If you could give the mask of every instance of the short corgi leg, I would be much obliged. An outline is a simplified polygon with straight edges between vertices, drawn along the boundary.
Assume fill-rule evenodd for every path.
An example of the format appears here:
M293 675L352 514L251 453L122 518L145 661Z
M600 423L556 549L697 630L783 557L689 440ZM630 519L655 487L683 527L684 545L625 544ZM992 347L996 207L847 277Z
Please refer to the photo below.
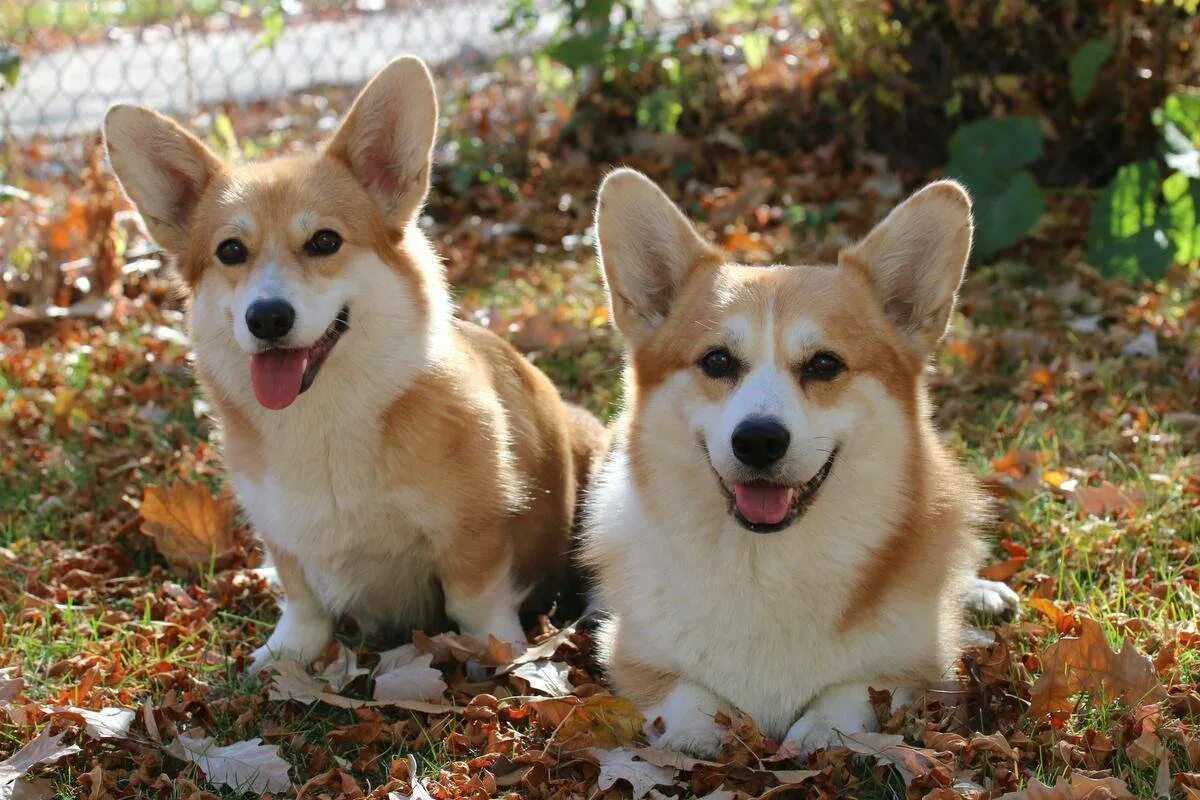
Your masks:
M299 563L290 553L269 547L284 594L281 616L267 643L253 654L249 670L253 675L278 659L293 659L307 665L321 653L333 638L333 620L310 587Z
M675 685L660 702L643 709L647 721L645 732L652 746L688 752L703 757L712 758L720 753L725 731L715 720L716 714L721 711L729 712L729 705L713 692L697 684L682 681Z
M510 559L506 557L485 566L480 563L478 573L472 574L466 569L443 570L443 583L447 615L457 623L462 633L485 643L490 635L502 641L523 644L527 641L519 619L519 609L529 591L514 588L510 568Z
M1012 589L1002 582L993 581L978 577L972 577L967 583L964 594L964 604L968 610L979 611L995 616L1001 617L1016 611L1020 604L1020 598Z
M877 726L876 716L870 702L867 684L848 684L830 688L821 693L808 707L787 733L781 746L781 752L794 756L805 756L819 749L842 746L842 735L874 730Z

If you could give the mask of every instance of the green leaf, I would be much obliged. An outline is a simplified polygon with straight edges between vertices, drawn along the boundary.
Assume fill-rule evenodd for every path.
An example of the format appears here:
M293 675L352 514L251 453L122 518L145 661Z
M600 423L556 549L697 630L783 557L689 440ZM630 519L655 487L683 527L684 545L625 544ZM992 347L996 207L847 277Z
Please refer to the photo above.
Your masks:
M574 35L546 47L544 53L556 61L573 70L603 64L608 47L608 30L601 29L585 34Z
M1029 117L1013 117L1002 119L984 119L959 127L949 142L950 162L945 170L947 175L960 178L976 193L994 193L1002 191L1008 186L1011 174L1034 162L1042 153L1042 137L1036 121Z
M236 157L240 154L237 137L231 120L224 112L218 112L214 118L213 123L214 132L218 138L226 154L230 157Z
M769 49L770 37L764 33L753 32L743 35L742 50L747 66L752 70L759 70L765 61Z
M1163 107L1155 115L1155 121L1162 129L1165 151L1164 157L1167 165L1191 178L1200 178L1200 94L1177 93L1168 97Z
M277 3L264 9L261 16L262 28L262 33L252 47L252 52L272 48L282 34L285 26L285 18L282 10Z
M1166 231L1168 213L1159 203L1161 182L1158 164L1153 161L1141 161L1122 166L1093 208L1088 241L1089 260L1105 274L1133 280L1142 275L1155 279L1161 277L1172 262L1175 249Z
M1157 111L1154 116L1155 123L1161 125L1168 123L1173 124L1179 132L1193 142L1200 143L1200 92L1179 92L1169 96L1165 102L1163 108Z
M1093 40L1084 44L1072 57L1069 63L1069 88L1074 101L1079 104L1088 97L1094 88L1096 77L1102 66L1111 58L1113 51L1113 44L1100 40Z
M1162 191L1165 204L1165 220L1167 224L1167 234L1174 248L1174 259L1176 263L1187 264L1200 259L1200 181L1181 173L1174 173L1163 182Z
M1006 185L998 192L977 193L975 199L975 217L977 225L975 234L974 249L977 257L985 259L1024 238L1036 225L1046 210L1044 195L1032 174L1027 171L1020 171L1010 176Z
M9 86L15 86L19 75L21 60L20 54L14 49L4 46L0 46L0 75Z
M640 100L637 109L637 120L640 128L653 128L665 134L673 134L683 109L679 95L675 90L661 88Z

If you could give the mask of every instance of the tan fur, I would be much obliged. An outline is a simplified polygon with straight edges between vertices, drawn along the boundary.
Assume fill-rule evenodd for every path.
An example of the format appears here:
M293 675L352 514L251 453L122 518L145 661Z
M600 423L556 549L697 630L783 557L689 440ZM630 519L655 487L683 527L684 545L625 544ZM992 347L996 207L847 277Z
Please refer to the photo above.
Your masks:
M193 297L190 319L200 381L220 417L225 460L244 506L267 544L287 596L284 617L257 664L276 652L309 659L328 641L333 617L348 612L366 626L435 624L448 614L473 635L520 638L515 606L540 601L561 586L566 573L577 494L603 438L598 421L563 403L549 380L500 337L470 323L451 319L443 266L415 221L427 192L437 109L425 65L410 57L389 64L364 90L329 144L315 153L248 165L226 165L177 124L148 110L117 106L107 116L105 129L112 165L158 241L170 252ZM294 287L314 309L310 339L288 347L310 347L345 302L350 322L308 391L282 411L260 407L249 387L250 358L239 299L269 280L271 287ZM329 255L310 255L304 243L322 228L340 233L341 248ZM225 265L214 256L219 243L233 237L250 253L246 263Z

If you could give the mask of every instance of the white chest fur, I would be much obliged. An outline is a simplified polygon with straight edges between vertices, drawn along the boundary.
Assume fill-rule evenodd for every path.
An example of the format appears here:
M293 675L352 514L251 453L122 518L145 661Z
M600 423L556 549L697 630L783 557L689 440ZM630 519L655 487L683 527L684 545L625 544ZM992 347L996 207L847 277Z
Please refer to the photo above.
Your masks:
M593 518L589 533L595 550L616 561L605 573L603 602L616 613L626 652L647 664L704 687L751 715L767 734L781 738L813 698L830 687L856 681L869 682L888 671L889 662L919 661L936 642L940 611L937 601L921 604L899 598L868 623L846 633L838 631L838 621L862 575L863 566L881 539L877 528L854 523L838 514L837 504L813 508L803 527L768 535L754 535L729 520L722 509L695 500L704 489L671 503L670 523L649 512L633 482L626 456L618 452L610 459L590 505L605 512ZM863 518L861 501L855 517Z
M266 467L257 478L232 474L239 497L257 532L272 545L298 557L310 584L326 609L335 614L349 613L367 627L393 623L421 625L431 622L439 609L431 548L436 536L446 534L451 528L438 508L416 493L382 482L380 466L380 423L378 414L352 408L322 408L317 396L312 410L302 406L308 397L301 397L295 408L305 419L280 422L276 431L266 430Z

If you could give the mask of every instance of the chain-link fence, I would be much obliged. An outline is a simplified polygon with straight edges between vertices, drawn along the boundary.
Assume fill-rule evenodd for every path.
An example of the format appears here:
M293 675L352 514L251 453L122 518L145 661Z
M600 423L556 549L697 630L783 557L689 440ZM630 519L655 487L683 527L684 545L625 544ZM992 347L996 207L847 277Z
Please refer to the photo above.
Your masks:
M282 96L311 86L358 84L396 55L412 52L435 64L497 54L515 46L512 35L495 31L507 12L509 0L361 0L343 4L328 0L171 0L1 0L0 17L0 136L11 142L37 136L62 138L96 130L107 107L116 102L136 102L178 115L218 102L243 103Z

